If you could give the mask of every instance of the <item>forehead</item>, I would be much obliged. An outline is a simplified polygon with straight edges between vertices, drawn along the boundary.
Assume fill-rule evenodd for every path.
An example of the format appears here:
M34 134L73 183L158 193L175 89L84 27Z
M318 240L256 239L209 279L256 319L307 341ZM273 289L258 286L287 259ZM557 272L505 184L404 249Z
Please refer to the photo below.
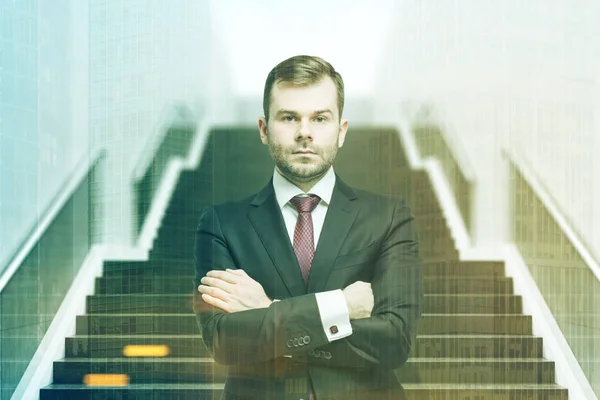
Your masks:
M316 110L330 109L337 114L337 90L331 78L327 77L316 83L308 86L298 86L288 82L280 82L274 85L271 94L271 112L276 112L280 109L285 109L299 112L300 113L309 113Z

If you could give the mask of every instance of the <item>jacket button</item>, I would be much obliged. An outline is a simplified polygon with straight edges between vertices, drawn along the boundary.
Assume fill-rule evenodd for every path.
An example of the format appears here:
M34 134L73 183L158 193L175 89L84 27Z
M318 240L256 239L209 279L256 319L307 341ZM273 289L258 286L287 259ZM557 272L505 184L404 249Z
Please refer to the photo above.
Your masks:
M298 347L299 343L298 345L298 338L294 338L293 342L293 346L296 347Z
M287 346L289 348L293 347L293 342L291 338L289 341L288 339Z
M324 358L329 360L330 358L331 360L332 356L330 352L326 352Z
M303 340L304 344L309 344L310 342L310 336L304 336Z

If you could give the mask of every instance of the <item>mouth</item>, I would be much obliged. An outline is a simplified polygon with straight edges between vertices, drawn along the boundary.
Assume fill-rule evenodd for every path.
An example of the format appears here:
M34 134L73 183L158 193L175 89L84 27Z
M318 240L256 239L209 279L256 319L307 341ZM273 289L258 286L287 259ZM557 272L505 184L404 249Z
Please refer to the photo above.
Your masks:
M310 154L315 154L314 152L310 151L298 151L293 153L294 154L305 154L303 155Z

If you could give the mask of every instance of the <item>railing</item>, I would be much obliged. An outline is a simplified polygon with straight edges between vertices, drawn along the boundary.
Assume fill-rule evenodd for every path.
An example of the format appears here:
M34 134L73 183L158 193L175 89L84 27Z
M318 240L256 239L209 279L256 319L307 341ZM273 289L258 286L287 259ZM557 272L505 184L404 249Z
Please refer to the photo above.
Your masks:
M412 123L411 129L420 154L423 159L432 156L440 161L448 183L453 193L465 225L471 237L473 237L472 208L472 199L473 195L474 179L468 168L464 167L465 161L460 162L456 154L457 151L450 145L444 133L444 128L428 116L427 111L422 111L417 116Z
M597 371L600 364L600 287L600 264L594 258L583 238L578 235L567 217L560 209L554 199L531 168L515 153L504 150L503 157L508 161L510 169L511 223L511 239L519 251L529 271L578 363L597 396L600 397L600 376Z
M93 188L97 179L98 169L105 156L105 151L99 150L81 160L44 213L42 218L31 231L26 240L14 256L0 278L0 339L2 354L0 358L0 398L10 398L50 324L92 244L90 224L92 220L91 200L95 192Z
M148 214L155 195L166 170L169 160L175 156L186 157L188 153L196 131L197 116L186 106L180 105L175 107L173 115L168 118L155 140L149 142L143 153L140 161L134 171L133 186L135 210L134 214L135 224L135 233L139 236Z

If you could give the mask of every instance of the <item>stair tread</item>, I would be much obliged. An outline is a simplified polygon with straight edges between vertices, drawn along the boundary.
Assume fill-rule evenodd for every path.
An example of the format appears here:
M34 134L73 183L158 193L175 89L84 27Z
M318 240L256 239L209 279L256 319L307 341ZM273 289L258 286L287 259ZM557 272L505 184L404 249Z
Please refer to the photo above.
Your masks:
M133 338L142 339L147 338L166 339L170 338L179 339L183 339L187 338L192 339L197 339L203 336L200 334L148 334L130 335L126 334L88 335L81 334L81 335L68 336L72 338ZM492 338L500 339L513 338L538 338L540 337L526 334L518 335L520 334L496 334L492 335L488 334L417 334L417 338L422 338L426 339L433 338L475 338L479 339Z
M540 338L537 336L525 334L520 335L518 334L418 334L416 338L466 338L483 339L487 338L491 339L493 338L497 339L516 338Z
M109 357L77 358L66 357L56 361L58 362L73 363L96 363L117 362L121 363L146 361L144 362L155 362L159 361L173 363L214 363L213 358L203 357ZM491 362L504 363L531 362L542 363L552 362L554 361L543 358L466 358L458 357L454 358L448 357L412 357L408 359L407 363L439 363L443 362L448 363L456 362L465 363L473 362L480 363L487 363Z
M214 359L207 357L107 357L77 358L67 357L57 360L57 362L74 363L79 363L83 362L88 363L96 363L117 362L121 363L146 361L147 362L157 362L157 361L173 363L180 362L191 363L189 362L198 363L214 363Z
M124 387L118 387L118 389L144 389L148 388L155 389L168 389L172 390L183 389L224 389L224 383L131 383ZM111 387L90 386L83 384L75 384L71 383L67 384L53 384L43 387L43 389L79 389L83 390L85 389L89 390L102 389L111 389Z
M494 357L484 358L472 358L458 357L454 358L448 357L414 357L408 359L408 362L427 362L459 362L463 363L472 362L502 362L506 363L508 362L512 363L521 362L552 362L554 361L543 358L499 358Z
M154 313L150 314L132 313L102 313L84 314L79 316L94 317L175 317L179 316L179 317L183 316L187 317L194 316L194 313L190 312L188 313ZM446 314L440 314L443 315L448 315ZM468 315L473 315L472 313Z
M536 384L515 383L497 384L476 384L460 383L456 384L444 383L439 384L425 383L403 383L402 386L406 389L410 390L427 389L492 389L567 389L561 385L555 384L542 383ZM174 390L181 389L224 389L224 383L132 383L124 387L118 387L118 389L143 389L147 388L158 389L170 389ZM108 389L105 387L99 387L89 386L82 384L71 384L51 384L43 388L46 389L85 389L90 390L99 389Z
M193 311L189 313L154 313L150 314L136 313L102 313L84 314L79 316L106 317L158 317L169 316L167 317L184 316L189 317L194 315ZM494 317L527 317L530 315L525 315L521 313L509 314L511 313L423 313L421 317L443 317L454 316L475 317L479 316Z
M455 281L459 282L468 281L479 281L494 282L507 281L512 279L511 277L503 276L488 276L466 275L463 276L459 275L445 276L425 275L422 280L429 281ZM186 275L176 274L156 276L163 280L188 281L193 281L193 274ZM117 275L112 275L108 276L99 276L98 279L105 279L116 280L125 278L130 280L141 279L148 279L153 277L151 276L137 275L124 277Z
M443 276L427 275L422 278L425 280L442 280L446 281L453 280L459 281L468 280L480 281L485 280L493 281L504 280L509 280L513 278L506 276L499 275L494 276L476 275L465 275L463 276L459 275ZM178 280L193 279L193 275L191 272L189 276L177 274L175 274L168 276L162 276L161 279L171 279ZM117 279L122 277L112 275L110 276L100 276L97 278L104 278ZM189 271L193 272L193 268Z
M455 384L447 383L436 384L428 383L417 384L413 383L402 383L403 388L408 390L421 389L492 389L490 390L499 389L567 389L559 384L545 383L532 383L528 384L524 383L488 384L459 383Z
M454 316L475 317L479 316L494 317L529 317L529 315L520 313L462 313L423 313L421 317L443 317Z
M94 297L98 298L103 297L109 298L110 297L167 297L171 298L178 297L184 298L193 296L193 293L185 294L187 293L126 293L124 294L99 294L89 295L90 297ZM437 294L430 294L424 294L424 297L518 297L518 295L501 293L499 294L491 293L493 294L471 293L451 293L447 294L443 293Z
M151 338L160 339L167 339L171 338L178 339L197 339L203 336L200 334L141 334L137 335L119 334L115 334L101 335L95 334L97 335L79 335L69 336L69 338L100 338L104 339L109 338L120 338L127 339L125 338L147 339Z

